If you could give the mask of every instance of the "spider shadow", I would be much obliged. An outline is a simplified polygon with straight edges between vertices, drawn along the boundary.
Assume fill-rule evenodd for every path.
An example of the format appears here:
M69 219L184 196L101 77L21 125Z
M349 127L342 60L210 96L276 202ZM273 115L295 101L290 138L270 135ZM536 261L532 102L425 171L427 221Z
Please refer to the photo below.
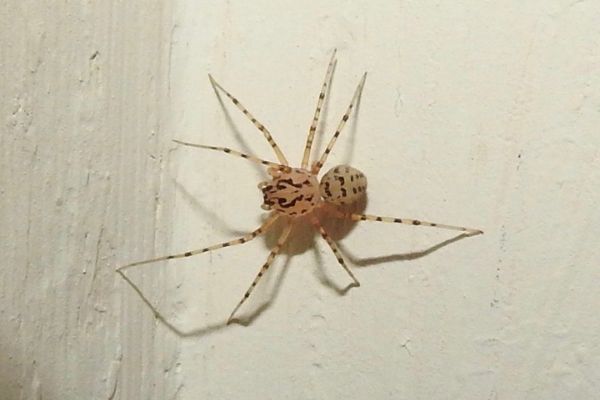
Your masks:
M383 256L359 258L354 255L344 246L340 244L340 249L349 260L355 265L359 267L368 267L380 264L398 261L408 261L418 259L429 255L449 245L469 237L473 236L473 234L462 233L440 242L422 250L406 253L391 254Z
M204 327L195 329L188 331L184 331L171 322L157 309L137 285L125 274L124 270L117 270L117 272L134 291L146 306L152 311L155 318L169 330L178 336L184 338L189 337L204 336L222 329L227 326L225 324L211 324Z
M309 221L307 217L299 217L294 222L294 226L287 244L283 252L290 257L303 254L310 250L312 251L317 267L316 275L318 280L327 287L339 295L346 295L350 289L357 286L354 282L345 286L341 286L331 279L323 267L324 263L321 253L316 246L317 241L325 242ZM345 237L356 227L357 221L346 219L332 217L331 210L324 208L315 210L315 214L330 237L336 242ZM285 223L285 218L282 218L273 228L265 234L264 245L268 251L275 246ZM367 205L367 197L365 196L354 204L341 208L342 211L360 213L364 211ZM332 265L337 265L334 255L325 243L325 251L331 253L331 257Z
M232 228L224 219L220 217L214 212L199 201L180 183L174 179L175 188L183 195L183 199L193 206L196 211L198 211L204 215L209 219L214 222L216 228L220 230L225 231L232 235L237 236L241 236L247 234L247 231L243 231Z
M316 250L315 243L320 237L310 222L305 218L297 218L290 234L290 238L280 253L287 255L286 260L271 289L268 299L243 316L232 319L232 323L248 326L270 307L277 298L284 280L285 276L288 272L290 262L293 257L304 253L311 249L317 261L317 276L320 282L340 295L345 295L352 287L356 286L353 282L344 287L341 287L328 277L322 267L322 261L320 252ZM286 222L282 218L282 221L277 222L275 227L266 233L264 243L268 250L276 245L277 241Z
M361 214L365 212L368 204L368 196L364 195L358 199L355 203L347 205L334 207L327 204L318 211L317 215L327 233L336 242L345 238L355 229L359 221L355 221L348 218L340 218L335 216L335 211L346 213L356 213Z
M356 227L359 221L342 218L329 218L322 216L320 219L324 228L335 241L339 249L347 260L355 266L360 267L367 267L390 262L415 260L429 255L445 247L464 239L477 235L470 233L461 233L455 236L437 243L422 250L412 252L404 253L391 254L383 256L361 258L354 255L340 241L349 235ZM345 295L351 288L355 286L353 283L343 288L335 284L325 273L323 267L323 262L321 253L313 246L313 252L316 263L318 267L318 277L321 283L340 295ZM369 198L365 196L355 204L341 208L343 212L359 213L363 213L366 208Z
M321 253L313 246L312 252L317 266L317 270L316 275L318 280L322 284L327 288L331 290L335 293L340 296L344 296L353 288L358 286L353 282L343 287L339 285L333 280L328 276L323 267L323 259Z
M253 293L255 299L257 294L266 299L261 301L256 305L256 300L252 302L253 296L250 296L248 302L244 305L251 310L243 313L243 310L238 317L232 318L230 324L236 324L244 326L249 326L259 317L272 306L279 295L284 279L288 272L290 262L293 256L301 254L314 245L314 235L309 234L307 229L308 225L305 220L300 223L294 225L290 234L290 238L283 247L278 255L287 255L284 264L280 267L272 265L270 269L272 273L268 273L263 277L268 281L261 281ZM273 227L264 234L263 244L269 252L276 245L287 223L286 218L281 218L275 222ZM281 269L275 278L273 276L273 269ZM225 322L221 327L225 327L229 325ZM266 289L267 293L265 295L265 289L269 284L270 288ZM271 283L273 279L276 281Z

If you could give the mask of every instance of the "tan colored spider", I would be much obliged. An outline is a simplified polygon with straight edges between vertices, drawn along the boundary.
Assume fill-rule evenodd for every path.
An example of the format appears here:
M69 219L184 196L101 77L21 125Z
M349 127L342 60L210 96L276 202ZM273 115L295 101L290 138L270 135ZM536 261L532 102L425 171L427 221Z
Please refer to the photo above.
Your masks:
M211 246L176 254L131 263L118 268L118 272L125 268L166 260L187 257L247 242L268 231L277 219L284 219L284 228L277 241L255 278L227 320L227 324L232 322L237 311L248 298L287 240L293 225L299 217L306 216L331 248L339 263L353 280L356 287L361 285L346 264L336 244L322 226L315 211L326 206L329 212L336 217L350 219L354 221L375 221L434 227L462 231L469 235L482 234L481 230L403 218L385 217L348 212L342 207L356 202L366 195L367 180L364 174L355 168L345 165L339 165L332 168L318 181L318 175L348 119L362 91L366 77L366 72L362 77L354 93L353 97L334 134L320 158L309 167L309 159L322 107L336 61L334 51L330 60L309 131L300 168L290 167L286 158L265 126L256 119L244 106L209 75L212 86L222 91L263 134L278 158L278 163L265 160L227 148L195 144L173 140L182 145L225 152L267 166L271 180L259 184L264 200L261 207L270 212L266 220L255 230L240 238Z

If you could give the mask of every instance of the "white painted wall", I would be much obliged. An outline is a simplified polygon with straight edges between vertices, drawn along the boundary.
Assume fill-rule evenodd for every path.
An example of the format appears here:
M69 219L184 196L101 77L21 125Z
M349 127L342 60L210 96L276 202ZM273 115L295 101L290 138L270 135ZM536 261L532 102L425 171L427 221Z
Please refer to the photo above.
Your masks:
M597 243L600 232L600 3L591 1L511 1L231 2L9 2L1 6L0 157L0 399L592 399L600 393L600 251ZM300 230L240 313L250 325L221 326L268 255L273 236L209 255L127 271L166 322L155 319L152 311L114 271L117 264L220 242L256 227L260 221L259 169L241 159L174 146L172 138L232 147L273 159L265 140L228 101L221 107L207 79L208 72L240 98L271 131L290 159L297 164L331 49L338 48L338 63L326 112L325 134L332 132L362 72L369 72L357 120L353 120L330 157L330 165L346 161L366 172L371 188L367 212L392 216L411 217L483 228L486 235L446 243L453 232L373 223L355 224L341 241L363 286L338 294L350 281L322 241Z

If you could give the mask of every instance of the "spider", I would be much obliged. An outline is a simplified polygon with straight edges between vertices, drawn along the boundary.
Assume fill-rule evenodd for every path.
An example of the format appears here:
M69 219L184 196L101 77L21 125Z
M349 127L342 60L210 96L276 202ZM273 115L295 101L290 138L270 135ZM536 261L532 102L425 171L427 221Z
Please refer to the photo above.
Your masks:
M173 140L180 145L217 151L242 158L265 166L270 177L269 181L261 182L258 186L264 196L261 208L269 212L268 216L260 226L253 231L239 238L210 246L175 254L135 262L119 267L118 271L131 267L166 260L188 257L232 246L246 243L267 232L279 218L284 220L284 227L278 239L258 273L228 318L227 325L232 322L236 313L251 294L261 279L265 274L288 239L293 226L302 217L306 217L323 238L333 252L339 263L353 281L353 286L360 286L360 283L346 264L335 242L323 227L315 211L324 208L337 218L343 218L355 221L373 221L433 227L461 231L470 236L484 233L480 230L413 219L388 217L348 212L344 207L354 204L366 195L367 181L366 176L360 171L348 165L339 165L332 168L319 180L318 176L344 127L362 92L368 74L364 73L355 90L354 94L333 135L319 159L310 164L310 154L321 112L336 62L336 50L334 50L328 65L308 134L300 167L291 167L267 128L252 115L239 100L226 90L209 74L210 81L216 92L222 91L265 137L276 155L278 162L269 161L225 147L210 146Z

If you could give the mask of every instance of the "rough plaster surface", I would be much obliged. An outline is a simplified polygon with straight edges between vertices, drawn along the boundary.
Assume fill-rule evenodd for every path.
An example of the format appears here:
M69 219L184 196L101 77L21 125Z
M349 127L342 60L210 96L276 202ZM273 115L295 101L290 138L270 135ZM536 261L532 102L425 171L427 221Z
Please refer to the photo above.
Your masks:
M1 128L0 145L0 399L7 399L593 399L600 393L600 247L597 239L600 234L600 3L592 1L518 1L228 2L224 1L4 2L0 9ZM248 326L221 326L262 263L275 237L191 259L127 271L164 323L113 270L119 263L216 243L252 229L260 223L260 169L242 160L173 145L171 138L238 148L272 159L271 151L258 132L225 100L221 106L207 80L208 72L239 97L273 133L288 157L297 164L329 54L338 47L338 63L326 112L325 133L330 135L363 71L370 72L359 111L330 157L331 163L350 162L370 178L368 212L481 227L486 235L447 243L453 232L413 227L366 223L346 227L341 241L362 286L340 295L349 280L325 245L301 228L240 314L251 319Z

